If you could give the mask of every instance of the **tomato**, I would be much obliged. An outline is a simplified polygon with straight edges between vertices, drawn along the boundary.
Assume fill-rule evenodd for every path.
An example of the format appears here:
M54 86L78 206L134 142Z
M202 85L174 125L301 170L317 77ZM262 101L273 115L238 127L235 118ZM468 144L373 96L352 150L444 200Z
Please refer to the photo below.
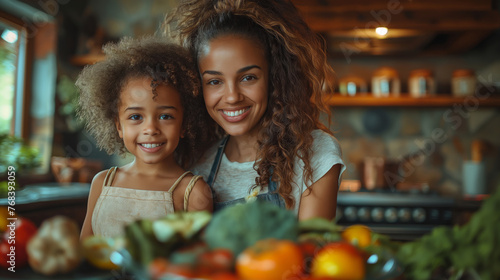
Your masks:
M306 274L309 273L312 261L314 257L320 248L320 247L316 242L310 241L303 241L299 243L299 246L303 254L304 258L304 271Z
M13 223L15 224L9 223L5 232L4 231L3 238L6 239L15 239L16 246L17 245L25 246L30 239L36 234L37 228L35 224L30 220L26 218L22 217L18 217ZM14 224L14 232L12 232L13 226Z
M10 248L12 245L15 249L15 264L16 268L24 267L27 263L28 256L27 255L26 246L29 240L35 235L37 231L37 227L33 222L26 218L17 217L15 221L9 222L6 230L3 234L2 243L1 242L2 250L2 257L1 255L2 266L4 265L11 266L4 262L4 257L7 261L10 257L6 255L3 251L8 249L10 253Z
M311 269L311 276L316 277L332 277L336 279L351 280L361 280L365 278L366 264L365 259L362 252L361 252L352 244L345 242L332 242L323 247L314 258Z
M318 245L311 241L305 241L298 244L305 257L314 256L316 253L318 249Z
M171 263L167 266L166 271L166 273L175 274L173 275L182 276L188 278L196 278L198 275L193 266L189 264L185 263L176 264L172 263Z
M189 278L194 278L198 276L194 270L192 265L185 263L180 264L170 263L167 259L159 257L154 259L148 266L148 272L151 279L161 279L164 275L168 274L172 274L178 276L183 276Z
M234 257L232 251L222 248L218 248L213 250L204 252L198 256L198 269L196 270L203 272L203 274L212 274L220 272L227 272L231 271L234 261Z
M167 271L168 270L167 268L169 264L168 260L164 258L156 258L149 264L148 268L149 276L153 279L158 279L164 275Z
M296 276L302 273L304 259L301 250L297 244L287 240L266 239L257 242L252 246L244 250L236 259L236 271L241 280L252 280L256 279L263 280L270 280L296 278Z
M10 249L11 245L8 244L6 240L2 240L0 244L0 266L4 268L7 268L12 266L16 266L18 261L16 252L14 250L12 254L11 247Z
M366 247L372 244L372 232L369 227L363 225L357 224L358 225L353 225L346 228L342 233L342 238L346 241L354 245L358 246L362 248Z
M218 273L214 274L207 279L214 280L239 280L239 279L234 273L228 272L220 272L222 273Z

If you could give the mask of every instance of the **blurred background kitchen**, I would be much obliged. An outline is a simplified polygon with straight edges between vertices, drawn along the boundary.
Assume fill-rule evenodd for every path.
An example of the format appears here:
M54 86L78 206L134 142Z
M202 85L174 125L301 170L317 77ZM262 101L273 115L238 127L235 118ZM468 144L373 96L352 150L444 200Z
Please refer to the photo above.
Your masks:
M323 36L330 61L337 75L335 94L326 98L332 112L331 120L324 119L340 142L347 167L339 196L338 222L344 224L365 223L398 239L412 239L438 224L461 224L478 208L483 198L497 189L500 181L500 17L498 0L423 1L389 0L293 0L311 28ZM83 221L89 182L95 173L103 168L126 163L128 159L110 156L99 150L75 117L75 101L78 95L73 83L84 66L103 59L100 46L125 36L139 36L153 34L157 31L166 12L176 6L177 0L108 0L5 0L0 3L0 88L1 180L7 180L6 169L10 164L16 166L17 196L21 211L39 220L55 213L66 213L79 221ZM53 182L74 182L61 188Z

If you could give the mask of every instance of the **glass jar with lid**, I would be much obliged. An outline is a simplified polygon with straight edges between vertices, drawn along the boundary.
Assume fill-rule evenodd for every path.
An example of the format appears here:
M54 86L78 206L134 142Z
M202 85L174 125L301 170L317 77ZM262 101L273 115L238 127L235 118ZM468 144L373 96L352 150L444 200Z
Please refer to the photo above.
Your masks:
M374 72L372 78L372 92L374 96L379 97L395 96L399 96L400 92L400 81L398 73L396 70L390 67L381 67Z
M348 76L341 78L339 81L339 91L341 95L348 96L353 96L357 95L361 93L366 93L367 91L367 84L365 80L360 77L354 76Z
M469 69L458 69L453 72L451 84L452 94L457 97L472 95L474 94L477 81L474 71Z
M421 97L432 95L436 94L436 85L432 70L426 69L417 69L410 72L409 80L408 82L409 92L411 96L416 98Z

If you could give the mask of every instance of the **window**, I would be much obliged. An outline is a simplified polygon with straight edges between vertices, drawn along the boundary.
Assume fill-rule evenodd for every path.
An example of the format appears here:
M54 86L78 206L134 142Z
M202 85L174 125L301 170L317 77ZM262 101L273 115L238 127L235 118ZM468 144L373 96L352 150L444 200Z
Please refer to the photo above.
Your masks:
M9 134L18 136L22 136L22 130L21 123L22 117L15 115L22 113L23 88L24 74L25 40L24 31L4 18L0 18L0 100L3 100L0 104L0 134Z
M54 119L54 105L57 70L56 53L56 24L54 18L26 4L16 1L0 1L0 135L9 134L23 139L26 145L36 150L36 158L40 165L35 168L26 168L20 173L20 177L28 182L33 178L50 178L50 161L52 150ZM14 158L23 158L14 148Z

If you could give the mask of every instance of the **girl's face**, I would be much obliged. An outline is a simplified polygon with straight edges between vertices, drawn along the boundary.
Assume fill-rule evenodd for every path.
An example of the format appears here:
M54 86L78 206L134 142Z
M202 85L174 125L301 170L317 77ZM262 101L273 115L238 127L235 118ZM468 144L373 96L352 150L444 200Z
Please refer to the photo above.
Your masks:
M231 136L255 136L259 129L258 125L267 108L268 102L268 81L269 71L265 53L257 42L234 35L225 35L214 39L204 46L198 62L203 86L203 94L208 112L215 121Z
M158 96L153 100L152 90L150 86L151 78L147 77L141 78L131 78L123 88L120 96L119 111L119 116L116 125L119 135L123 139L126 149L136 157L136 161L141 161L148 164L152 164L166 161L171 163L175 162L173 154L178 144L182 133L183 111L179 94L175 88L165 85L159 85L156 89Z

